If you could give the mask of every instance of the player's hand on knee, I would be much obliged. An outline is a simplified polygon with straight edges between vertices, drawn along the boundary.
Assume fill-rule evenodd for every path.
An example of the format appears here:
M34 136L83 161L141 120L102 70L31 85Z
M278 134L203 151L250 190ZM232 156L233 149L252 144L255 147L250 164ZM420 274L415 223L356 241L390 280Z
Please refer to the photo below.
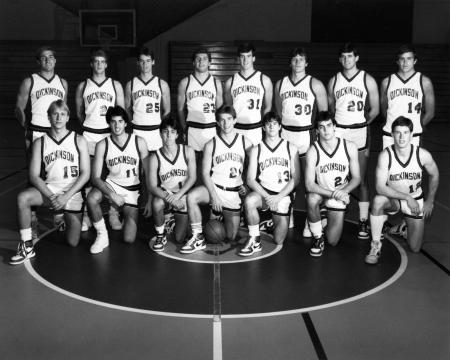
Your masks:
M211 206L214 211L218 212L222 212L223 203L222 202L217 196L213 196L211 200Z
M408 206L409 207L412 213L412 214L417 215L420 213L420 207L418 201L413 198L410 195L407 200L406 199Z
M250 190L247 185L244 184L240 186L239 191L239 195L242 196L242 197L247 195L250 191Z
M68 199L66 195L64 194L58 194L60 195L55 195L51 197L51 201L52 207L54 210L62 210L66 206Z
M144 207L143 212L143 216L146 218L150 217L152 214L152 206L151 201L147 201L147 202Z
M336 189L338 190L333 191L332 196L333 199L339 200L347 204L350 202L350 198L348 193L342 190Z
M432 212L434 207L434 203L435 202L426 200L424 203L423 208L423 212L424 218L428 220L429 219L431 218Z

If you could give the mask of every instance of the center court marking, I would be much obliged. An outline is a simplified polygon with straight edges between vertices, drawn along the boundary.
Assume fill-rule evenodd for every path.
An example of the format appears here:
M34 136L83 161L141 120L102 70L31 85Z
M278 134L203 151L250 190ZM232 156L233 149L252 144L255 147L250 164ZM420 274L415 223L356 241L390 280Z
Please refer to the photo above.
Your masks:
M406 269L408 261L405 250L393 239L388 236L386 237L396 248L399 252L401 258L399 267L395 273L387 280L383 283L370 290L354 296L345 299L316 306L282 311L260 313L238 314L221 315L221 319L250 318L256 318L272 316L277 316L295 314L314 311L337 306L352 302L374 294L389 286L399 279ZM204 314L182 313L164 312L127 307L103 302L78 295L63 289L51 283L39 275L34 269L29 260L24 263L28 272L39 282L55 291L78 300L112 309L144 314L151 315L187 318L208 319L214 319L214 314ZM351 223L356 222L345 220Z

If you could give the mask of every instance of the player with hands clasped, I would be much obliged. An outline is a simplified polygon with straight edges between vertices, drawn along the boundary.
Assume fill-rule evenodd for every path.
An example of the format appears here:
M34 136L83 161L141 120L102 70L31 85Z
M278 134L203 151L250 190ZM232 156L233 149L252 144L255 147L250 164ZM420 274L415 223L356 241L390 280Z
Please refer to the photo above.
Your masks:
M245 245L238 254L242 256L249 256L256 252L261 251L260 233L259 226L260 221L258 209L271 210L274 222L274 240L276 244L283 244L288 231L289 217L292 206L292 194L300 179L300 170L298 150L294 145L280 137L281 125L281 118L275 112L269 112L264 115L262 120L264 136L262 142L250 149L249 164L247 175L247 184L253 191L245 197L245 210L248 223L249 237Z
M318 135L318 139L309 149L306 156L305 186L307 193L307 216L314 239L310 249L310 255L317 257L322 255L324 248L323 228L321 223L319 206L323 201L328 211L327 218L326 238L329 244L334 246L338 243L342 234L345 210L350 201L350 192L360 184L360 176L358 158L358 149L354 143L335 136L336 123L328 112L319 112L315 125Z

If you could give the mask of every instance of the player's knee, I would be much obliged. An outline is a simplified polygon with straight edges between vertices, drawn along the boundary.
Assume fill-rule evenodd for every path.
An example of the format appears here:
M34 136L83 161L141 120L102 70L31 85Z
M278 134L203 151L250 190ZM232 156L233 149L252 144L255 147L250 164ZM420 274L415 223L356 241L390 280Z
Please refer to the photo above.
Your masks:
M386 197L379 195L375 195L372 202L372 213L375 215L379 215L380 211L381 213L385 207L386 203Z
M334 246L336 246L339 242L340 238L338 237L329 236L328 238L327 236L327 241L329 245Z
M17 204L19 209L23 209L29 207L30 207L30 198L26 192L20 192L17 197Z
M67 242L69 246L74 248L78 246L80 238L79 234L78 236L68 236L67 238Z
M164 200L158 197L153 197L152 202L152 207L153 211L157 212L163 210L165 206L165 204Z
M186 199L188 206L191 207L197 205L198 201L199 198L197 193L194 191L192 191L188 193Z
M409 242L409 246L411 251L414 253L419 253L421 249L422 243L421 241L411 241L413 242Z
M320 197L313 193L308 193L306 196L306 202L308 207L310 208L314 208L318 205L320 201Z
M130 244L134 243L136 238L136 234L130 234L125 232L123 237L123 241L128 244Z
M250 194L246 196L244 200L244 206L247 210L256 208L257 198L257 197L252 194Z

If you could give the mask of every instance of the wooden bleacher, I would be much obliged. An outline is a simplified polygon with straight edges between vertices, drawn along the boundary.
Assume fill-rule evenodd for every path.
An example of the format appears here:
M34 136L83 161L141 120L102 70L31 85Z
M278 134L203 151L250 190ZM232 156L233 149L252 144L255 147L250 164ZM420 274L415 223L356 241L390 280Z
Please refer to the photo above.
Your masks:
M270 77L274 83L289 72L289 61L288 54L293 47L302 46L306 49L309 59L308 73L316 77L326 84L333 74L340 70L337 53L341 44L313 43L254 42L256 50L256 60L255 67ZM236 52L237 44L232 42L171 42L169 46L170 65L169 63L170 87L172 91L172 104L176 104L176 93L172 90L177 89L178 83L181 79L192 71L191 53L198 47L207 47L212 55L211 73L224 81L238 70ZM450 121L450 47L443 45L416 45L418 56L416 70L423 72L433 81L436 97L436 113L434 121ZM376 80L379 85L383 78L396 71L396 52L400 44L358 44L360 51L359 67L369 72Z

